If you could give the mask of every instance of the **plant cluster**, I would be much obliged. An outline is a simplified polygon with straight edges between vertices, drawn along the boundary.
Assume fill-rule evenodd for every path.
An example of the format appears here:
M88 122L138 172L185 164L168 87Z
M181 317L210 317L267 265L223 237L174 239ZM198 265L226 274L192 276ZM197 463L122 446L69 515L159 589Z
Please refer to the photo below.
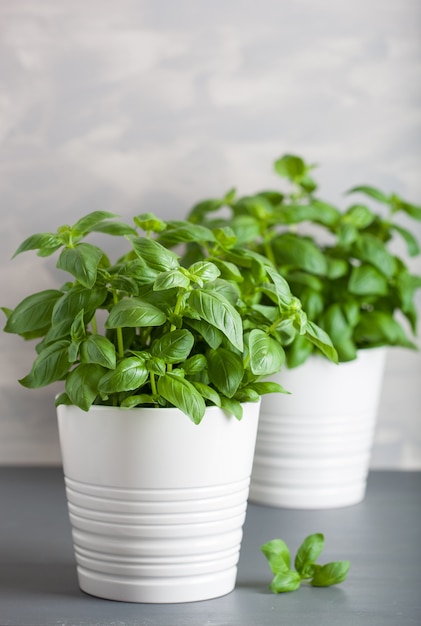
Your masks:
M263 379L280 370L285 358L284 345L299 335L317 346L330 358L335 359L336 353L327 334L308 319L298 299L292 295L288 284L265 257L253 251L238 248L236 234L227 227L212 229L185 221L164 222L154 215L147 213L135 217L132 225L124 223L114 213L95 211L78 220L73 226L61 226L57 231L32 235L21 244L15 254L35 249L42 258L58 253L57 267L71 276L59 289L48 289L28 296L13 309L2 308L8 319L4 331L17 334L27 340L37 340L36 357L30 372L19 382L27 388L37 388L64 380L65 389L56 402L74 404L87 411L93 403L131 408L137 406L176 406L197 423L201 421L207 405L216 405L241 418L243 401L258 401L262 394L283 391L281 385ZM121 238L127 251L113 263L102 248L84 240L94 232ZM188 259L191 242L198 242L207 255Z
M346 560L332 562L322 565L315 563L324 548L324 535L320 533L307 536L296 553L294 564L295 570L291 568L291 558L290 551L286 543L280 539L274 539L261 546L261 550L267 559L274 577L269 589L275 593L280 593L294 591L298 589L303 581L308 581L312 586L325 587L341 583L346 579L350 566L350 562Z
M265 190L255 194L237 198L235 190L231 191L222 198L203 201L193 207L189 216L190 221L216 228L228 223L237 237L237 245L265 256L288 282L294 295L299 298L310 320L318 324L331 337L341 362L355 359L358 349L389 345L415 348L407 332L416 335L417 313L414 299L416 290L421 287L421 276L413 275L402 258L393 253L392 244L396 235L400 236L406 244L408 256L417 256L420 252L420 247L412 232L397 222L396 216L401 215L414 220L421 220L421 208L407 202L394 193L388 194L374 187L365 185L354 187L347 194L357 195L365 200L353 201L344 211L317 197L317 184L312 175L313 165L307 165L301 157L285 154L274 163L276 173L288 182L286 191ZM290 342L287 352L288 367L294 367L304 362L315 347L302 336L297 336ZM372 208L373 203L387 211L385 216L383 211ZM221 210L230 209L227 218Z

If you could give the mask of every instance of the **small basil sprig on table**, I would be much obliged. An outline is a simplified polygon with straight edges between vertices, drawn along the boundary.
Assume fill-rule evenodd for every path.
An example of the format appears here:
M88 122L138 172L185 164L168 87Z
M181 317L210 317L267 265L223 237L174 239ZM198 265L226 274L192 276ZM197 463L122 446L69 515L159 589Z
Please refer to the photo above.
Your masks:
M291 558L290 551L286 543L280 539L274 539L261 546L261 550L267 559L274 576L270 588L273 593L280 593L293 591L298 589L303 581L310 582L311 586L324 587L339 584L346 579L350 566L350 562L346 560L332 562L322 565L315 563L324 548L324 536L319 532L306 537L297 552L294 563L295 570L291 568Z

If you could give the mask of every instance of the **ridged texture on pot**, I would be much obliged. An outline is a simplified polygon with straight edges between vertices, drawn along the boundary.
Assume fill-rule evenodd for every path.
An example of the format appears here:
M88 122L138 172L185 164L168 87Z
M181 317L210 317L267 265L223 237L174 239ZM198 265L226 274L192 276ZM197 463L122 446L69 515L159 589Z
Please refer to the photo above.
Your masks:
M102 407L94 408L91 415L72 407L58 407L59 424L69 510L80 585L83 590L93 595L121 601L163 603L202 600L226 594L234 588L246 509L256 433L259 405L245 405L245 415L241 422L213 407L199 426L195 426L187 417L172 409L165 409L161 419L158 409L119 412Z
M376 420L385 360L385 349L361 350L356 361L335 365L319 357L310 358L303 366L280 373L277 380L292 394L263 397L250 490L250 501L277 507L322 509L346 506L358 503L364 498Z
M248 480L221 487L185 490L137 490L105 489L66 480L70 516L79 575L83 588L95 595L108 587L115 590L120 587L126 601L140 601L143 592L148 602L161 602L164 594L167 602L199 599L205 586L211 587L216 594L226 593L227 584L230 590L234 588L248 491ZM179 582L189 585L188 594L185 598ZM199 598L193 597L197 587Z

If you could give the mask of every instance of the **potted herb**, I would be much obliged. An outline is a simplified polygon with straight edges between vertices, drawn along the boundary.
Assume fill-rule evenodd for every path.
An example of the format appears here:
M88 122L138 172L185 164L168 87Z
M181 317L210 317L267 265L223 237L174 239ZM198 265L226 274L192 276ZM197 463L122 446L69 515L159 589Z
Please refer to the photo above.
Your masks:
M228 593L234 586L257 429L260 398L264 393L282 391L281 385L263 379L281 368L285 355L280 337L270 335L243 294L252 287L269 293L280 320L291 321L290 334L307 334L325 351L334 350L322 331L307 323L298 301L264 257L244 251L241 258L243 272L232 259L224 262L219 256L236 243L231 230L211 229L181 221L166 223L150 213L137 216L130 226L113 214L101 211L88 214L71 226L62 226L55 232L32 235L22 243L15 254L36 249L42 258L58 252L57 267L69 274L64 286L29 295L13 309L2 308L8 319L4 330L36 342L36 357L29 373L19 382L32 390L61 380L65 389L56 399L62 456L80 587L88 593L109 599L139 602L177 602L206 599ZM180 255L190 241L202 241L210 251L219 250L214 259L180 263ZM88 235L112 235L123 243L120 257L113 263L102 248L85 240Z
M298 156L286 155L275 161L275 171L288 182L284 191L268 190L238 198L233 190L222 200L202 202L192 209L189 220L214 227L229 223L241 245L267 257L287 280L294 295L299 298L309 318L329 334L337 351L340 364L339 368L321 357L317 347L298 334L285 347L288 369L282 372L282 383L292 394L263 401L250 493L251 499L262 503L283 506L319 508L354 504L364 497L371 448L387 346L415 347L411 336L416 334L417 313L414 301L416 291L421 285L421 277L411 274L404 259L394 253L394 239L402 238L409 256L416 256L420 250L414 235L395 218L402 215L410 219L421 220L421 209L397 196L366 185L355 187L346 194L353 199L344 210L317 198L317 187L311 167ZM229 217L221 217L219 210L222 206L230 208Z

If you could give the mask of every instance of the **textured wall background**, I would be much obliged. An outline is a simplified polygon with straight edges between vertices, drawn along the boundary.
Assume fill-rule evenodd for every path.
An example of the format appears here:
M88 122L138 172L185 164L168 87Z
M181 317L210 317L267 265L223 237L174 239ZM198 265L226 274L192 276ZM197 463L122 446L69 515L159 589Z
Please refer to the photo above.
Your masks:
M276 1L216 0L201 3L196 0L70 0L2 0L0 6L0 194L1 198L0 273L1 305L12 307L28 293L50 287L52 278L60 284L51 260L39 260L31 252L9 261L18 244L31 233L56 229L58 225L74 221L90 210L107 209L127 217L148 210L159 212L162 217L181 217L198 199L222 193L235 184L242 194L278 184L271 168L272 161L284 152L294 152L321 164L318 174L323 198L339 203L341 192L357 183L371 183L421 204L421 107L421 4L415 0L356 0L350 2L323 0ZM51 389L27 392L15 381L28 372L34 349L13 336L0 335L0 463L54 463L60 461ZM373 460L373 467L421 468L421 354L393 349L389 355ZM421 273L420 262L412 262L413 269Z

